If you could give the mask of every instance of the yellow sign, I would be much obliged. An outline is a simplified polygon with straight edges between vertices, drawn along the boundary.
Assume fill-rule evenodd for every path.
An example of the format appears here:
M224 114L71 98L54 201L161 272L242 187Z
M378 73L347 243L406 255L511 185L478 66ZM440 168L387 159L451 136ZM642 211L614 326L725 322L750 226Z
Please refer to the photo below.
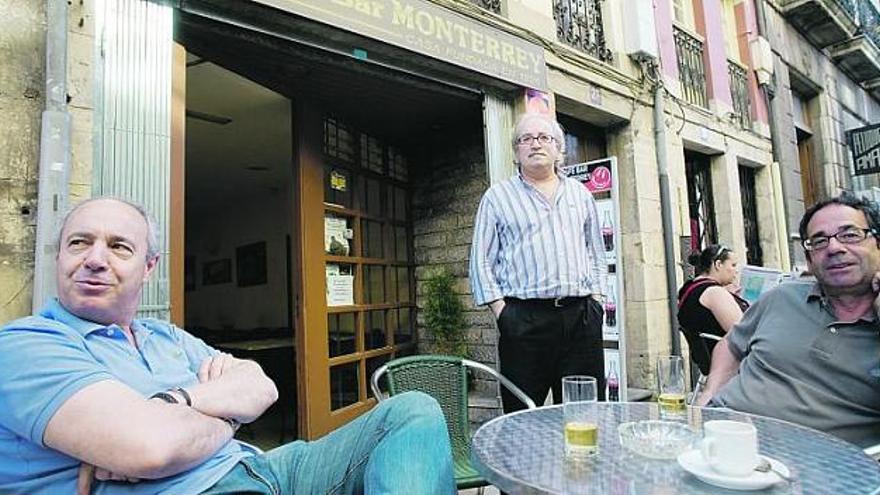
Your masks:
M467 68L490 76L526 87L546 91L547 87L546 65L542 48L534 44L424 0L261 0L254 1L290 12Z
M330 181L331 189L343 192L347 191L347 183L346 176L334 170L330 173Z

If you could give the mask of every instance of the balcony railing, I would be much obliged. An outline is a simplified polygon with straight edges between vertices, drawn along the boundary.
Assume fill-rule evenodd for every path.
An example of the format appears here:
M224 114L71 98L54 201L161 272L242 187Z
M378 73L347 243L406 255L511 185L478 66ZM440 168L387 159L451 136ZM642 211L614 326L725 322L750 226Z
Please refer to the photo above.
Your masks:
M793 26L799 30L814 44L820 48L827 47L846 40L854 35L857 27L857 19L859 15L859 3L871 0L778 0L782 13Z
M859 26L858 31L866 36L876 47L880 48L880 22L880 15L873 3L869 0L862 0L858 2L859 12L858 20Z
M857 0L831 0L836 4L853 18L857 17L856 16L857 6Z
M604 62L612 62L612 53L606 46L600 5L599 0L554 0L554 17L557 27L557 36L560 41L579 49Z
M746 129L750 128L751 121L750 114L750 96L748 90L747 70L735 62L728 60L728 72L730 83L730 90L732 98L733 110L737 120L742 128Z
M858 0L857 5L857 14L858 27L848 39L830 47L830 56L839 68L857 82L865 82L880 78L880 14L871 0Z
M682 87L682 95L687 102L707 108L706 77L703 52L704 54L703 42L678 27L674 27L673 32L678 62L679 77Z
M501 14L501 0L469 0L469 2L482 8L493 12L497 14Z

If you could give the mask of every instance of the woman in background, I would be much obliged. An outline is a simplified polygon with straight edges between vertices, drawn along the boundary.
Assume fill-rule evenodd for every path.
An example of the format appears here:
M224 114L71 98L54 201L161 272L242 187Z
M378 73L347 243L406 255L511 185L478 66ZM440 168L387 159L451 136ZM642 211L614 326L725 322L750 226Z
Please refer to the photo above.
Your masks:
M736 294L738 287L735 283L738 277L737 257L731 249L722 245L710 245L700 252L692 254L687 261L695 267L696 278L688 281L678 290L678 320L691 349L691 357L697 364L704 375L708 375L711 354L715 344L714 340L701 338L698 334L706 333L722 337L741 319L743 313L750 305Z

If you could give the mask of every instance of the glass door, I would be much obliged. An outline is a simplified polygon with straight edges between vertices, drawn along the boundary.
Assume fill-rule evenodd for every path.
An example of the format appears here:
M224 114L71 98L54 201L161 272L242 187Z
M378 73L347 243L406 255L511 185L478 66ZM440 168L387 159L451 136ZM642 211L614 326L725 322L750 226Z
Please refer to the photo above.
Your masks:
M302 216L304 220L302 260L304 290L308 292L303 305L305 355L297 361L304 362L306 396L306 437L315 438L355 418L376 404L369 389L369 378L374 370L392 358L412 353L415 345L415 294L408 162L403 153L392 144L350 125L340 118L315 112L307 125L316 125L318 131L309 132L314 138L307 147L320 142L320 149L312 149L302 163Z

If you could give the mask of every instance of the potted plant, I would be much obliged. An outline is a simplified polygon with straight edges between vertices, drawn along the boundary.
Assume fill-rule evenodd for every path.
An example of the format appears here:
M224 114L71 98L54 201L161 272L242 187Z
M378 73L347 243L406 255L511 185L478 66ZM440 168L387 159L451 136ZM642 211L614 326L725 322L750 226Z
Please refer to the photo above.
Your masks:
M434 337L437 352L442 354L467 357L467 347L464 335L465 331L464 306L459 297L454 291L455 277L447 269L439 268L429 273L425 281L424 306L422 312L427 331Z

